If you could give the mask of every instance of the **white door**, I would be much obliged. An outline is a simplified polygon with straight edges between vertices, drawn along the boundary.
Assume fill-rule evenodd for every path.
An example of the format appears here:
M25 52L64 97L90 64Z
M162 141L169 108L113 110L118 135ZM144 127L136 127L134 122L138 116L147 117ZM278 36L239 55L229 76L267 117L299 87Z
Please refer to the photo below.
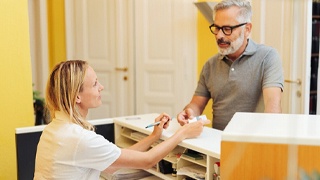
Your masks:
M155 112L166 112L175 117L191 99L196 85L196 65L197 61L196 52L196 14L197 10L192 0L136 0L135 3L135 25L136 71L136 110L137 114Z
M67 59L87 59L91 65L96 70L98 77L105 88L102 95L103 106L90 111L89 119L157 112L157 113L166 112L174 117L190 99L195 88L196 82L196 9L191 0L160 0L156 1L138 0L133 1L121 0L97 0L93 1L85 0L65 1L67 40Z
M69 0L65 2L67 49L67 59L80 59L87 60L91 66L95 69L100 82L104 87L102 93L102 106L98 108L89 111L89 119L93 119L120 116L133 114L133 96L131 92L133 79L132 77L133 69L129 61L134 61L128 47L132 47L129 35L126 31L132 27L128 27L128 16L122 13L127 12L126 6L122 5L123 1L115 0L97 0L93 1L85 0Z
M272 46L280 53L284 70L285 84L282 102L282 107L283 113L301 113L308 114L309 112L310 62L311 52L311 40L312 0L252 0L253 12L253 21L252 38L257 42Z

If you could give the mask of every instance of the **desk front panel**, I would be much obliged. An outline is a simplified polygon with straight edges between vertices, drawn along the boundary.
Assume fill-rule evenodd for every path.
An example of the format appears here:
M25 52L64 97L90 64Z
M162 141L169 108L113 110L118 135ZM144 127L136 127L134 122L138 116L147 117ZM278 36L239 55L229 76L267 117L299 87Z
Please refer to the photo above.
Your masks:
M281 144L252 143L242 142L236 142L222 141L221 146L222 151L221 154L221 179L225 180L234 179L289 179L287 178L301 179L302 174L306 175L310 177L315 170L320 172L320 146L293 145Z

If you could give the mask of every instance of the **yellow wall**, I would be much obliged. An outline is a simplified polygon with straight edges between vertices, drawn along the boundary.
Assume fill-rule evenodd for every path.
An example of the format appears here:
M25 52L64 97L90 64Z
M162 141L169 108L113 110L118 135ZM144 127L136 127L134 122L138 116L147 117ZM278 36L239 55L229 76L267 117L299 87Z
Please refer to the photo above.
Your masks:
M198 33L198 77L200 73L203 66L208 59L212 56L218 52L217 46L216 44L214 35L210 32L209 27L209 23L200 12L199 10L198 13L198 29L197 27ZM203 114L204 114L209 118L207 119L212 119L212 101L210 100L205 109Z
M65 22L64 17L65 19L64 6L64 0L47 0L48 12L48 36L49 36L48 40L49 54L49 71L51 71L55 65L62 61L66 60L66 53L65 26Z
M0 0L0 20L1 24L0 29L0 57L1 61L0 70L0 95L1 99L0 108L1 119L0 142L0 179L8 179L12 180L17 178L16 165L15 132L15 128L19 127L30 126L34 124L32 90L32 82L31 65L29 41L28 2L27 0Z
M1 59L0 74L0 90L1 98L0 109L1 117L0 144L0 179L17 179L17 174L15 140L15 128L19 127L34 126L33 104L32 95L32 75L31 70L29 26L28 11L28 0L0 0L0 20L1 24L0 31L0 55ZM64 24L64 5L63 0L58 0L52 1L48 0L48 21L49 49L49 68L51 69L57 63L66 59Z

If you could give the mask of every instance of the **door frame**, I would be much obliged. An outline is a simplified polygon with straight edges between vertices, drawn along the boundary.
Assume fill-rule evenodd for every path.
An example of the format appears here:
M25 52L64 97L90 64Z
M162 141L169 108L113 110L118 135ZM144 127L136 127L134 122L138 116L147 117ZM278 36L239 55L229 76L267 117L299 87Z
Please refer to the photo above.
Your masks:
M30 42L30 50L32 70L32 82L34 85L33 89L40 91L42 96L46 95L45 94L46 85L49 73L49 69L48 38L47 5L47 1L35 0L28 0L28 10L29 20Z
M293 36L294 40L294 52L293 69L297 69L298 73L300 69L302 83L301 85L302 87L301 93L302 97L302 107L300 107L300 113L309 114L310 87L311 71L311 49L312 27L312 0L305 0L301 1L293 0L294 8L293 19L297 21L293 23L294 27L294 32ZM291 107L293 110L296 108L296 104L299 103L292 100ZM291 73L291 78L295 78L294 77L295 72ZM304 63L300 59L305 60ZM290 97L293 99L295 97ZM294 111L290 111L294 113Z

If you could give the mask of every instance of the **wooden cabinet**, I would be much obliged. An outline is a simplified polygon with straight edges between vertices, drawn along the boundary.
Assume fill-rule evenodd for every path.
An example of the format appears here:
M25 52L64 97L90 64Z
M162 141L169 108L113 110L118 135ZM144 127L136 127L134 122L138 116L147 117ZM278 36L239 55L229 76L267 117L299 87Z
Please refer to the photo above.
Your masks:
M182 180L186 178L211 180L215 179L215 175L214 166L216 162L219 162L220 156L220 151L221 131L206 127L205 127L203 132L199 137L191 139L187 139L183 141L161 161L152 168L147 170L150 173L162 179L172 180L173 179ZM147 136L152 132L152 128L144 128L149 124L153 123L158 114L147 114L143 115L139 115L135 116L114 118L115 134L115 143L121 148L127 147L133 144ZM180 126L174 118L170 123L169 129L164 130L161 139L151 146L154 146L173 135Z

